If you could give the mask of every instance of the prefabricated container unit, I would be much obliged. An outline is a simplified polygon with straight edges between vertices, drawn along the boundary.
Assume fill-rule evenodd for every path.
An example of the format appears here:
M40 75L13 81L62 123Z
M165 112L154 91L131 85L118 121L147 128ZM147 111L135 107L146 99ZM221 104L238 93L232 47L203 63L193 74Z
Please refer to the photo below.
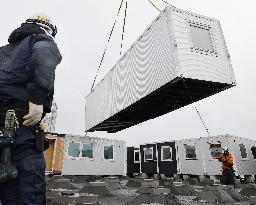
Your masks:
M135 174L139 175L140 173L140 163L141 159L140 154L140 149L135 147L127 147L127 175L129 176L133 176Z
M66 135L65 139L64 152L64 156L62 170L62 175L126 175L126 145L124 141L86 136L70 135Z
M60 174L62 169L63 156L64 144L65 135L63 134L47 134L46 136L49 142L49 147L45 152L44 150L44 154L46 165L46 171L47 173L51 173Z
M236 85L234 74L230 59L219 20L179 9L172 6L167 6L160 14L113 67L86 98L85 127L87 131L101 131L116 132L145 121L162 115L212 95Z
M175 174L177 174L177 167L176 152L175 141L169 141L171 142L167 142L157 143L157 159L158 173L160 174L164 174L168 176L172 176Z
M157 158L157 148L155 143L150 144L140 145L141 164L141 173L144 173L148 175L152 174L156 174L158 173Z
M230 135L219 135L217 136L206 137L195 139L187 139L176 141L177 159L177 170L178 174L199 175L221 175L222 165L218 160L218 156L220 152L223 152L223 147L228 147L234 159L234 168L236 171L236 175L256 175L256 141L238 137Z

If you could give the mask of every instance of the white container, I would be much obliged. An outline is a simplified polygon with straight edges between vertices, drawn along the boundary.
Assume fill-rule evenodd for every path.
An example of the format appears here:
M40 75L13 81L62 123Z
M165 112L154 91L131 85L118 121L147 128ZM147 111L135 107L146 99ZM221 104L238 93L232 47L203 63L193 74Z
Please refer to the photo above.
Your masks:
M66 135L65 139L64 152L62 171L62 175L126 175L126 145L124 141L86 136L70 135Z
M124 55L107 74L102 80L86 98L85 126L87 131L104 130L110 132L115 132L167 113L214 94L231 87L236 84L230 58L219 21L215 19L196 14L170 6L165 8Z
M222 171L222 164L214 154L214 150L210 148L215 149L214 146L220 144L221 148L228 147L233 157L234 161L234 168L236 172L236 175L256 175L256 148L254 148L256 145L256 141L238 137L230 135L218 135L220 136L202 137L204 138L187 139L176 141L177 159L177 166L178 174L203 175L221 175ZM220 149L217 146L216 149Z

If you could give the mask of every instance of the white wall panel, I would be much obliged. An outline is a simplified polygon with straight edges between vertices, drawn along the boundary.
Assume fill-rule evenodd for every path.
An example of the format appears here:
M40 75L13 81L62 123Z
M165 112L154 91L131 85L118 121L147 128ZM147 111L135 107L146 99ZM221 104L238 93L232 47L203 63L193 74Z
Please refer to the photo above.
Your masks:
M92 137L84 136L79 136L67 135L65 139L64 155L62 171L62 175L126 175L126 146L124 141ZM68 156L68 144L73 141L75 142L86 143L93 143L93 159L88 158L76 157L72 157ZM113 144L113 151L114 159L110 160L104 159L104 146L108 146Z
M203 80L215 82L228 83L230 84L235 83L234 73L230 62L229 56L221 28L218 20L189 12L181 10L174 8L169 8L171 16L172 22L173 30L177 44L177 49L179 65L179 71L178 75L182 75L188 78ZM194 25L198 25L198 27L209 28L209 32L212 40L212 45L214 49L213 53L202 51L197 52L193 49L193 42L190 29L190 24Z
M175 78L174 66L175 68L174 57L171 52L173 49L171 45L171 36L169 36L168 23L166 14L162 14L148 29L143 34L122 59L117 64L113 73L113 100L112 115L127 107L173 79Z

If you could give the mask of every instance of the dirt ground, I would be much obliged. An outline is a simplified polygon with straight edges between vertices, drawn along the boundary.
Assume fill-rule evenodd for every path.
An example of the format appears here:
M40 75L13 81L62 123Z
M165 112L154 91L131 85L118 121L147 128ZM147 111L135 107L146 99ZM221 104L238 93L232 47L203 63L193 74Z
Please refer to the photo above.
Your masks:
M175 183L175 180L167 179L162 179L159 184L156 179L149 181L142 178L105 177L75 176L55 176L53 177L47 177L47 205L80 205L84 204L111 205L192 205L209 204L207 205L224 204L234 205L236 204L247 205L252 204L249 200L249 196L256 196L256 184L244 184L237 181L235 188L232 186L225 186L211 182L200 182L195 179ZM162 194L159 190L165 190Z

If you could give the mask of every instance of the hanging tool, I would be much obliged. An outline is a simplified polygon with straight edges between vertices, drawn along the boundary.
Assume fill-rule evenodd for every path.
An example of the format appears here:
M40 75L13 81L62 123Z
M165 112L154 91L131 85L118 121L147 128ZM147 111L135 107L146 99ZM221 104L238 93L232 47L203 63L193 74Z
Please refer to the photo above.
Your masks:
M18 170L12 165L11 160L11 155L12 147L14 143L14 138L15 132L19 125L14 110L8 110L6 114L5 125L3 128L0 128L0 182L6 182L13 179L17 177L18 173Z

